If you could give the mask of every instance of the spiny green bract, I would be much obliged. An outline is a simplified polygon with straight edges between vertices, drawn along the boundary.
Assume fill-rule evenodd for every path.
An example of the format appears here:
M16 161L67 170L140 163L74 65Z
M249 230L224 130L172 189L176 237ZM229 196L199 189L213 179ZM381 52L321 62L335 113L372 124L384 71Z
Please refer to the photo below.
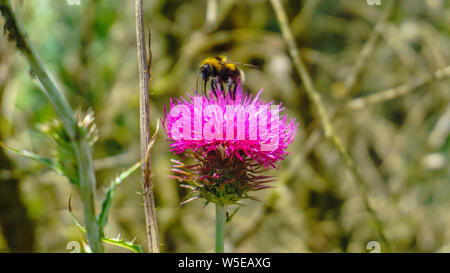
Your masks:
M273 181L270 176L260 176L256 174L267 170L257 163L250 159L242 161L235 158L227 156L221 149L216 149L203 154L199 151L195 152L187 152L186 155L194 160L196 164L188 165L176 160L171 160L174 162L172 170L176 175L172 177L182 182L181 186L190 190L185 200L180 204L183 204L202 197L207 203L214 203L222 206L227 205L238 204L239 200L250 198L255 199L247 194L251 192L271 187L265 184Z
M60 120L54 120L54 121L41 126L41 130L46 134L49 135L56 145L52 156L58 172L67 177L72 184L79 185L77 162L76 156L68 134ZM86 115L82 116L81 112L77 112L77 125L78 135L81 137L87 136L90 145L93 145L97 139L95 120L93 111L89 111Z

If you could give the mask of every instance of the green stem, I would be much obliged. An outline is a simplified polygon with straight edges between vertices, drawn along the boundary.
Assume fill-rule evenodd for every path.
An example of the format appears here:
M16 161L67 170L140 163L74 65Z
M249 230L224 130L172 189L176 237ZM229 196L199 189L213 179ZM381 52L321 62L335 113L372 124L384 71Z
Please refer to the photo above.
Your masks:
M42 91L49 100L62 123L69 137L76 156L81 192L81 196L84 206L83 210L89 246L93 252L103 252L103 246L101 242L101 230L96 218L94 197L95 195L95 183L96 185L90 146L88 142L83 128L79 128L75 117L68 103L63 95L49 75L42 61L27 36L22 21L16 15L9 0L0 0L0 11L5 20L5 30L8 40L15 43L18 50L21 51L30 66L33 73L38 79L42 86Z
M226 215L225 209L224 207L217 204L216 205L216 225L215 246L215 252L218 253L224 253L224 235Z

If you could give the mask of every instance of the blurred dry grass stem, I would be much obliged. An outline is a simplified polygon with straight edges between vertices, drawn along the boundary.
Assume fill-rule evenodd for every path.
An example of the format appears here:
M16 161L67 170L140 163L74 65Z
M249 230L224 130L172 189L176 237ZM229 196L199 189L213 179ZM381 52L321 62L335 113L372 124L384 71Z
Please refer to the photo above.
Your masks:
M345 80L344 84L346 93L352 92L357 82L358 77L364 68L370 56L371 56L377 42L382 32L384 32L386 27L387 21L393 10L396 5L400 2L391 0L387 2L387 6L380 16L370 35L359 54L357 55L355 63L350 73Z
M280 1L278 0L271 0L274 9L282 31L283 36L286 41L290 53L296 69L304 85L308 96L311 100L317 112L326 136L331 139L333 143L336 147L347 166L352 173L356 181L362 197L365 207L370 214L373 220L379 237L385 245L385 248L387 252L391 251L390 243L386 237L383 230L383 225L376 213L370 204L366 186L355 165L354 161L349 152L340 138L336 133L334 127L329 120L325 105L322 101L320 94L315 88L311 78L300 56L294 37L290 28L286 13Z
M152 179L150 150L151 146L150 115L150 108L149 87L151 63L151 51L150 38L149 41L149 59L147 59L147 54L145 34L143 10L143 0L136 0L135 3L136 27L136 31L138 58L140 85L140 116L141 138L141 159L146 159L142 167L142 178L144 206L146 222L148 247L148 251L152 253L156 253L160 252L157 220L155 206Z
M450 77L450 66L440 69L429 75L416 78L405 84L397 87L382 91L369 95L351 100L352 101L347 102L346 106L348 109L355 110L362 109L368 106L379 103L394 99L407 94L426 84L430 83L437 80L441 80Z

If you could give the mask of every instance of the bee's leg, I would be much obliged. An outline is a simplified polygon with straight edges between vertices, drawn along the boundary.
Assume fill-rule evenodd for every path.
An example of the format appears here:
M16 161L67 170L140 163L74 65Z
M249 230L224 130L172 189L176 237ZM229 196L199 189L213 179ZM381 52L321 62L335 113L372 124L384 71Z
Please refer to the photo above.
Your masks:
M242 81L238 78L233 82L234 84L233 89L234 97L236 97L237 89L239 85L240 87L240 81Z
M216 93L217 87L217 82L216 78L212 78L211 83L211 87L212 91L216 98L217 98L217 91Z
M205 80L204 83L203 88L203 92L205 96L207 96L206 92L207 80Z
M236 99L236 94L237 90L238 82L231 80L232 85L230 85L232 89L232 90L229 91L232 93L232 98L235 99Z
M229 93L232 99L234 99L232 89L231 90L233 82L231 78L229 78L227 84L228 93Z
M224 90L222 81L219 80L218 82L219 84L220 92L221 92L223 97L225 97L225 90Z

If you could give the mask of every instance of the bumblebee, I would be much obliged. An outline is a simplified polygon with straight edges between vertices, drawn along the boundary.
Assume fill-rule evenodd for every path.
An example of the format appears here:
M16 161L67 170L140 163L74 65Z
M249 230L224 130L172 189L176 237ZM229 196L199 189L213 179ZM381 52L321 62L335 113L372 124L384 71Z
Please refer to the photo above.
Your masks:
M226 84L228 91L231 95L232 99L234 99L236 94L237 87L241 80L241 76L244 73L239 69L238 65L243 65L251 67L257 67L249 64L244 64L228 60L226 56L218 56L216 57L208 57L201 62L200 67L200 74L204 82L203 90L206 96L206 86L211 77L211 88L213 93L217 98L217 89L219 88L220 92L225 96L225 91L222 85Z

